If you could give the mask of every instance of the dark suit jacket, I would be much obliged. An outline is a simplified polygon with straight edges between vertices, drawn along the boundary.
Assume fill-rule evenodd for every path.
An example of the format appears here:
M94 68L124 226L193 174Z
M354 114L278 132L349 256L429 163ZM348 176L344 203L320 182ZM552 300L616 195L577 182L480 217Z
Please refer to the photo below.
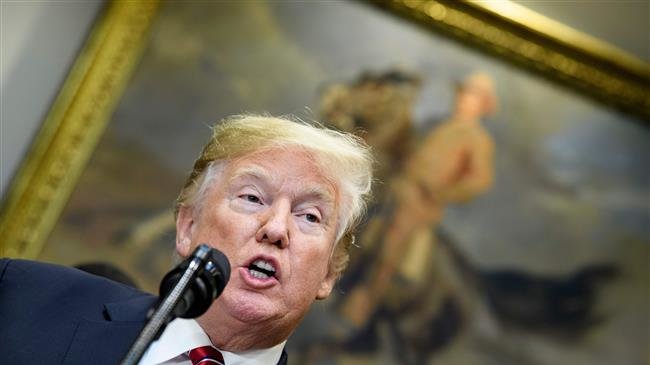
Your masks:
M74 269L30 261L1 259L0 264L0 364L81 364L112 365L119 364L144 325L147 311L157 301L157 297L118 283ZM277 365L286 365L287 357L285 352Z

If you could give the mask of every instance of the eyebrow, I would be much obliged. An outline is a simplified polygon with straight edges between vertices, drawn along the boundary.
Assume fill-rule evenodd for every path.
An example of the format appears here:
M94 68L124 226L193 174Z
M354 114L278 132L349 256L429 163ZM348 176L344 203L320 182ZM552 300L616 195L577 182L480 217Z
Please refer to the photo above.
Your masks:
M273 176L269 171L257 165L250 165L236 170L230 178L228 183L231 183L239 179L246 178L252 178L266 184L267 181L273 181ZM335 205L335 199L332 193L327 189L316 186L310 186L300 192L301 200L305 200L314 199L319 200L327 204L331 204L333 208Z
M236 180L243 178L253 178L262 181L271 181L272 177L270 173L265 169L259 166L255 165L250 165L252 166L247 166L243 168L236 170L230 178L228 182L231 183Z
M312 186L302 191L303 197L308 197L308 199L306 200L313 199L319 200L327 204L331 204L333 209L335 204L335 200L333 196L329 190L323 189L319 187Z

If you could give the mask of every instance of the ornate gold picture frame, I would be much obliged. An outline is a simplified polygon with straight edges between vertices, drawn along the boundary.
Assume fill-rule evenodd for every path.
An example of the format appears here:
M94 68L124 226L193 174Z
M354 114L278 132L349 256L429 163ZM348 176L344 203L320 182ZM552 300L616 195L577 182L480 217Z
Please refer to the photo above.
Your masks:
M102 17L95 26L60 92L12 183L3 203L0 224L0 254L4 256L31 258L37 257L47 236L53 227L126 85L147 39L147 29L155 17L158 6L157 1L114 1L109 4ZM650 117L650 72L647 64L603 43L509 2L409 0L370 1L369 2L396 15L461 41L524 68L538 73L631 114L646 118Z
M100 19L94 27L70 72L21 166L15 176L3 202L0 223L0 256L31 258L37 257L48 235L56 221L105 127L127 83L146 40L146 33L157 9L157 1L116 1L108 4Z
M605 103L645 118L650 118L650 65L604 42L540 15L520 5L506 1L460 1L448 0L432 1L402 0L384 1L378 0L371 3L430 29L443 33L527 69L534 71Z
M471 75L481 82L490 105L478 119L481 153L482 180L479 194L431 209L437 225L426 226L405 246L399 276L421 286L400 287L378 305L398 310L380 319L374 333L380 336L398 327L413 337L398 338L389 345L407 348L421 338L427 356L455 341L484 330L462 325L489 312L471 306L491 306L491 323L523 325L523 332L489 328L479 342L456 348L456 354L498 355L493 363L590 363L612 359L635 364L647 347L647 305L647 251L647 198L649 177L644 159L649 152L650 72L647 64L601 42L508 1L389 0L302 2L280 1L111 1L107 3L4 198L0 220L0 256L35 259L68 265L100 260L124 269L142 289L154 292L163 273L169 269L174 242L172 203L209 129L207 125L227 115L242 113L296 114L303 118L320 120L349 131L362 127L382 164L378 170L379 180L367 222L358 233L350 267L328 302L316 307L317 316L308 316L287 346L291 357L301 363L329 356L355 356L341 347L332 351L318 335L338 336L352 327L337 327L346 312L345 295L368 284L363 270L370 273L390 219L392 180L402 172L403 156L418 156L419 166L429 167L427 160L440 146L426 143L437 128L446 124ZM571 304L558 309L568 315L550 326L545 306L536 313L529 287L545 295L555 283L576 284L560 302L585 304L573 314ZM499 284L522 279L522 292L484 299L483 293L513 293ZM610 304L613 320L600 323L596 304ZM400 311L399 305L413 298L421 311ZM441 357L441 363L470 363L466 357ZM379 351L367 356L365 364L389 349L376 342ZM588 337L589 341L563 346L566 338ZM552 355L540 359L538 349L553 348ZM426 333L420 324L442 326ZM616 294L601 297L601 285ZM461 164L459 176L473 170ZM358 344L368 344L361 330ZM609 282L620 271L622 280Z

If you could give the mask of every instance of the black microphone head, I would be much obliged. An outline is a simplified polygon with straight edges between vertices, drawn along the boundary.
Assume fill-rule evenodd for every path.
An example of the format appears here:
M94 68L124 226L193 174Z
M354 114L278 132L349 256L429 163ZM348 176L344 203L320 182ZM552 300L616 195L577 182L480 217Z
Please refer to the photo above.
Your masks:
M190 285L184 296L184 301L187 305L177 307L177 316L184 318L195 318L203 314L209 308L212 303L223 291L230 277L230 265L228 259L223 253L216 249L212 248L205 244L201 244L194 252L202 259L203 263L202 267L195 279Z
M228 259L223 253L216 249L212 248L205 244L201 244L195 249L193 253L163 278L160 288L160 294L161 298L165 297L170 294L173 289L179 282L184 273L189 268L192 261L200 262L192 279L188 282L187 286L174 310L174 315L183 318L195 318L201 315L209 308L211 304L223 291L230 277L230 265Z
M223 291L230 277L231 269L228 258L222 252L218 250L213 248L209 255L208 262L207 262L204 270L214 277L219 276L219 279L216 280L216 286L217 292L215 298Z

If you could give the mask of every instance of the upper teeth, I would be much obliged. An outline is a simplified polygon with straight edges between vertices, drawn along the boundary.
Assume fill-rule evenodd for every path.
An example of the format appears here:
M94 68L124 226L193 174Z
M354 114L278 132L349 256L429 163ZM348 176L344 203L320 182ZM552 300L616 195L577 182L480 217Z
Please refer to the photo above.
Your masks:
M260 259L253 261L253 265L265 270L272 272L275 272L275 268L268 262L264 260Z

